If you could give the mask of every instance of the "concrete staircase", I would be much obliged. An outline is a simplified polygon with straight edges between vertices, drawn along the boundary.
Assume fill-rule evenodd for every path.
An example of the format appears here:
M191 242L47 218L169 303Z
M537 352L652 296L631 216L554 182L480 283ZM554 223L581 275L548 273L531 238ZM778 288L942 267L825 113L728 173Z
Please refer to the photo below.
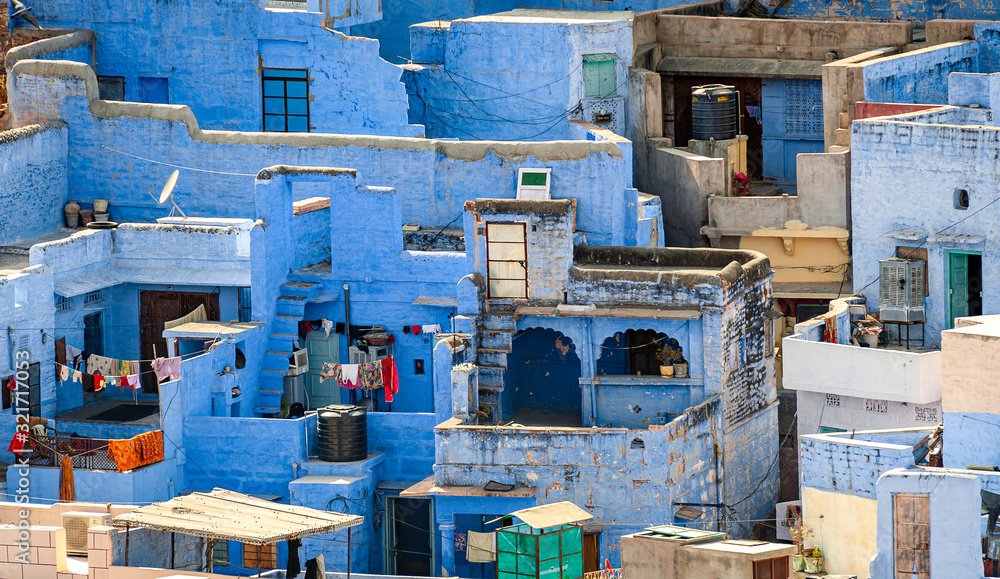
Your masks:
M279 412L284 388L284 378L288 369L288 359L292 352L293 342L298 341L298 322L303 319L306 303L318 292L319 284L312 282L287 282L280 287L275 317L271 326L268 350L263 357L254 411L261 414L273 414Z
M509 417L503 417L500 407L500 394L504 388L504 375L507 368L507 356L512 350L512 339L517 330L514 315L514 307L506 305L489 305L487 311L481 316L478 329L479 337L476 356L479 378L479 406L490 415L485 422L496 423Z

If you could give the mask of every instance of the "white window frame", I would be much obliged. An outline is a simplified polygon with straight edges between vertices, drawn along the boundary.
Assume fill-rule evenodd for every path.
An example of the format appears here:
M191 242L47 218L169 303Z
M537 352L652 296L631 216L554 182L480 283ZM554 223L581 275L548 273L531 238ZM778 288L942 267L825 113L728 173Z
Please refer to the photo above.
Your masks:
M523 168L518 170L516 199L523 200L551 200L551 168ZM544 186L528 185L522 185L523 177L526 174L545 174L546 181Z

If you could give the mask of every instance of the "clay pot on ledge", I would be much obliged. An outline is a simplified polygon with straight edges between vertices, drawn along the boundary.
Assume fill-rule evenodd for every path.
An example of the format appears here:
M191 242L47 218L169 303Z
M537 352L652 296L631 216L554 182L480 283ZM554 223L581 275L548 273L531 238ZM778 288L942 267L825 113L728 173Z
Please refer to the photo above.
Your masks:
M660 373L661 377L668 378L673 377L675 369L673 365L662 365L658 368L660 368Z

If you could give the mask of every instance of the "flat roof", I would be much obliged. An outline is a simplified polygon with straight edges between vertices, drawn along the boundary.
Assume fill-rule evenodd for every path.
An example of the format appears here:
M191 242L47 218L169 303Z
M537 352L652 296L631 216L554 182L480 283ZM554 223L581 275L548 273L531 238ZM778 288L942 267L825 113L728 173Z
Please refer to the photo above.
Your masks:
M631 11L584 11L562 10L532 9L516 9L509 11L460 19L455 21L470 22L501 22L527 24L554 24L558 23L581 24L589 24L620 21L632 21L635 13Z

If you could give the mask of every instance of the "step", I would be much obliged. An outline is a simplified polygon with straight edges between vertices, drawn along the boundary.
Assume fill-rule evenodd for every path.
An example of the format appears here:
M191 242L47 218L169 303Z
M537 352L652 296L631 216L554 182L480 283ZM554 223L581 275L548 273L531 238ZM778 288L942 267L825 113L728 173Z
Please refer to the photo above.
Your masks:
M295 316L301 319L305 311L305 299L295 299L286 297L282 297L277 300L276 312L280 315L284 315Z
M279 332L270 334L269 349L286 351L290 353L292 349L293 342L299 338L296 334L284 333Z
M501 330L509 332L516 332L516 322L512 316L485 316L482 321L484 329Z
M313 282L287 282L279 287L281 297L296 297L309 298L314 292L319 285Z
M849 129L851 121L850 116L847 112L842 112L838 114L839 129Z
M300 316L279 313L275 316L272 328L272 332L298 334L298 324L301 319Z
M501 366L506 367L507 352L498 351L491 351L485 352L480 348L477 352L476 360L478 365L483 366Z
M274 395L281 396L285 393L283 389L267 389L261 388L257 390L259 394L267 396L268 395Z
M477 347L477 353L482 354L486 354L490 355L495 354L508 354L513 350L508 347Z
M851 132L847 129L836 129L834 134L835 136L835 145L849 147L850 145Z
M269 353L262 358L261 363L261 370L272 370L287 371L289 363L288 360L289 354L283 354L279 352L275 354Z

